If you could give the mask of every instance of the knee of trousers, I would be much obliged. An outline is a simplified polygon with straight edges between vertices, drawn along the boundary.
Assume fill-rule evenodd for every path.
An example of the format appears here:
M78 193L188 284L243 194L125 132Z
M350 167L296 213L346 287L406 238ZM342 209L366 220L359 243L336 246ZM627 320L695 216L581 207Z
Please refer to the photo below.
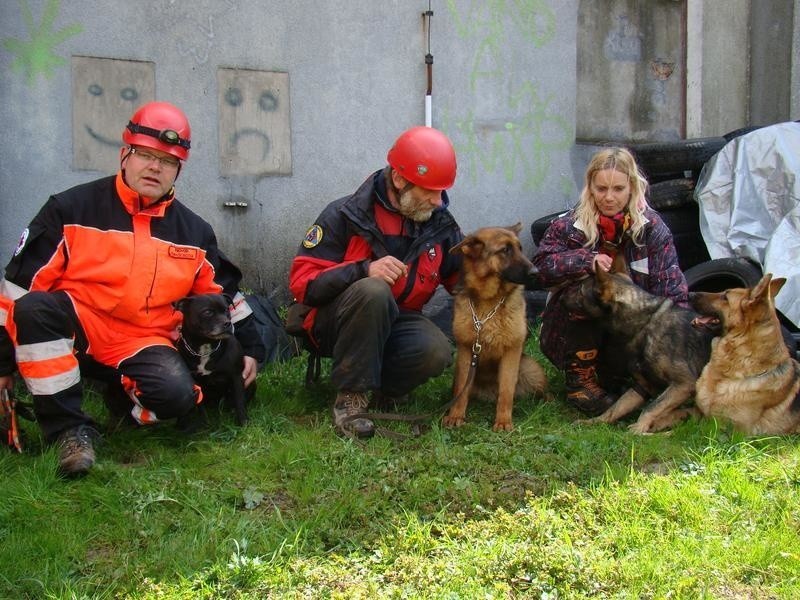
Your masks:
M341 308L359 317L368 320L388 314L392 321L397 318L399 311L396 301L389 286L383 281L376 278L367 277L355 282L346 289L347 297Z
M147 388L140 390L139 402L146 408L154 411L160 420L183 416L189 412L196 406L197 392L192 379L189 375L188 377L165 377L155 381L151 381Z
M413 370L426 379L440 375L452 362L453 351L450 343L445 335L437 329L429 331L421 330L411 343L407 343L400 353L409 359L409 363L401 359L401 363L412 365Z
M428 377L434 377L442 373L448 367L452 364L453 357L451 344L443 334L441 339L431 340L426 346L423 351L423 357L422 364L427 371Z
M70 324L71 322L63 306L54 294L47 292L29 292L15 301L14 312L14 320L18 334L18 338L33 338L19 340L25 342L44 341L40 332L60 333L64 337L71 337L72 333Z

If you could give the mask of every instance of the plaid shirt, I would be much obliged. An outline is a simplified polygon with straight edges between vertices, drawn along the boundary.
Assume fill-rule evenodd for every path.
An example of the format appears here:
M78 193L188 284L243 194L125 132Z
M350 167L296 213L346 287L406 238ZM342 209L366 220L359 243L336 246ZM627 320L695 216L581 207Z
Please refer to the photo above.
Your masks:
M550 224L541 241L532 260L539 271L540 281L551 293L542 316L543 322L540 341L542 351L558 368L564 368L569 341L564 336L564 323L572 317L561 303L560 298L574 288L573 284L592 274L592 262L599 249L599 242L592 248L583 247L587 236L575 226L575 214L571 211ZM688 306L688 285L678 263L678 259L671 233L657 212L648 208L645 212L646 224L643 233L641 244L628 243L625 247L625 255L634 283L652 294L669 298L678 305Z

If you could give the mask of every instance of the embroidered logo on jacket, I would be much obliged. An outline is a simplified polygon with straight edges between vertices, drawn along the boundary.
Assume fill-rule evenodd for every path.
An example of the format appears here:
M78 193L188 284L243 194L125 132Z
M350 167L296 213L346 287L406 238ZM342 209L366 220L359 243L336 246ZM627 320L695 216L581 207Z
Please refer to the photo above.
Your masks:
M173 258L184 259L196 259L197 255L197 249L194 248L170 246L168 250L169 256Z
M20 254L28 239L29 235L29 229L25 228L21 235L17 246L14 252L14 257Z
M302 243L303 247L310 249L316 247L322 240L323 236L323 232L322 228L318 225L313 225L307 232Z

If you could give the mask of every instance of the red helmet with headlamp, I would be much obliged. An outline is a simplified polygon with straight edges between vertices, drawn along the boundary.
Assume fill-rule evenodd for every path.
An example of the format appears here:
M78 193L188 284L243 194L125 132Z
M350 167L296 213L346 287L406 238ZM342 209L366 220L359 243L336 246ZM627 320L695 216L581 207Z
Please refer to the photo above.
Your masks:
M191 135L191 129L187 118L183 111L168 102L150 102L140 107L132 116L122 135L123 142L128 145L145 147L163 151L181 160L186 160L189 154Z

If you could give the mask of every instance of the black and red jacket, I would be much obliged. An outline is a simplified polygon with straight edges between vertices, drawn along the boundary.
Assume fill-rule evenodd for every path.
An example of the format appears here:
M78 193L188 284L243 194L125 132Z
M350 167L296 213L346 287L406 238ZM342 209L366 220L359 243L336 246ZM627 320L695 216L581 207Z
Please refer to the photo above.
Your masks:
M319 307L330 302L351 284L368 276L369 261L392 254L408 266L408 275L399 279L391 289L400 309L420 311L441 283L451 292L457 282L461 256L449 254L450 249L463 238L460 228L447 209L449 202L446 192L442 192L442 208L435 210L427 222L416 222L405 218L392 207L386 197L386 183L382 169L369 176L354 194L338 199L327 206L307 233L292 264L289 276L289 287L296 300L312 307ZM306 331L310 333L317 310L312 310L304 324Z
M248 355L263 361L265 351L246 304L238 289L241 273L219 249L211 226L171 195L149 207L140 208L138 195L124 183L122 173L86 183L52 196L31 222L6 270L0 291L13 299L29 291L65 291L72 299L84 327L110 327L133 338L141 338L149 335L171 337L182 317L172 304L187 294L226 293L240 303L231 316L238 322L236 334ZM10 365L1 364L0 374L8 373ZM5 363L8 359L6 351L1 353Z

